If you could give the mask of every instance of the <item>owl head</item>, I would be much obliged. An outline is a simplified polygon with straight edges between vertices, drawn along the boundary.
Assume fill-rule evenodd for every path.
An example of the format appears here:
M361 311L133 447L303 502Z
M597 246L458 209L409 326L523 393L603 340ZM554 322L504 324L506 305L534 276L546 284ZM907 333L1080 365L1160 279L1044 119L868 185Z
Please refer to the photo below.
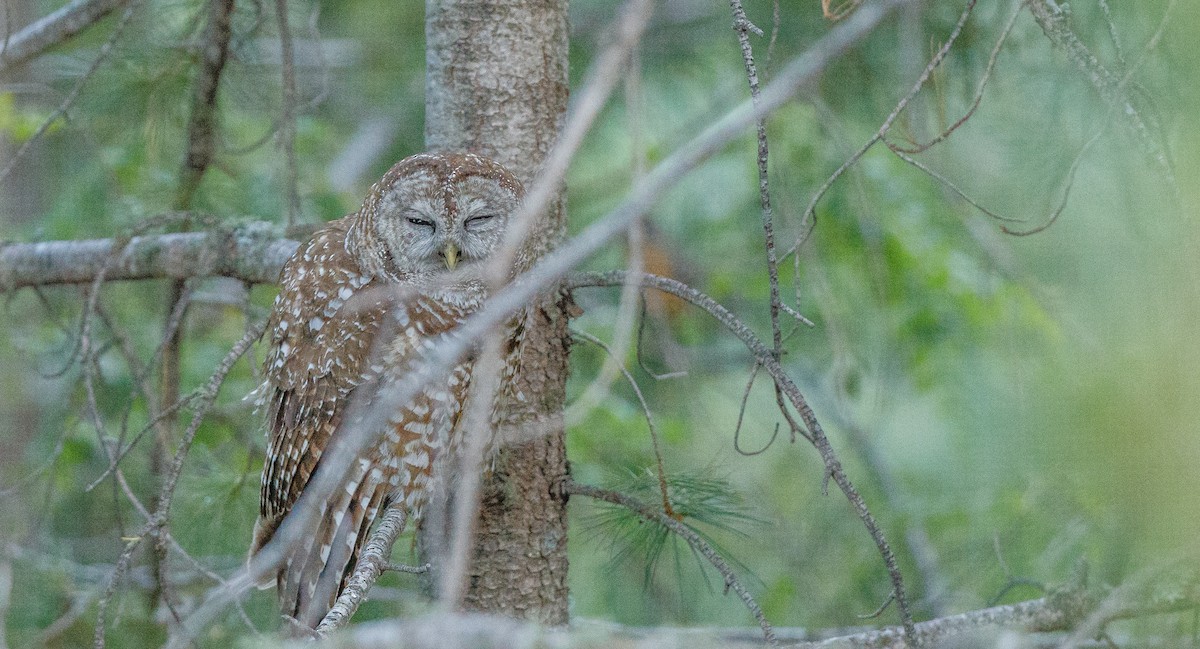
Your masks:
M347 250L357 257L362 268L374 275L419 285L450 279L456 282L478 281L483 268L494 251L501 245L510 218L520 203L523 193L521 183L501 165L481 156L465 153L425 153L411 156L397 163L374 185L350 227L347 240Z

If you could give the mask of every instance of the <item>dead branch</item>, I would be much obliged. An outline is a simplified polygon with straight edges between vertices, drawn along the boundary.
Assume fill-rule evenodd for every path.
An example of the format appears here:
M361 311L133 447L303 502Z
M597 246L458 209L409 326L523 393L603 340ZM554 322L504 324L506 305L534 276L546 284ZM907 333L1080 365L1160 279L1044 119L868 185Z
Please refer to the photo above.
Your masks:
M142 509L148 519L138 533L131 538L110 575L99 605L94 634L94 646L98 649L105 647L105 627L108 605L130 565L135 551L147 538L159 543L165 538L170 509L175 493L175 488L182 473L183 463L201 423L215 401L221 386L234 364L262 334L265 327L265 321L251 328L231 349L221 361L207 383L200 388L200 397L192 419L169 466L163 476L163 481L157 496L154 513ZM115 474L120 481L121 475L119 469Z
M86 84L108 57L128 25L141 0L131 0L109 37L102 46L87 70L78 79L67 95L56 109L21 146L0 172L0 182L4 181L30 148L44 135L51 126L64 116L77 99Z
M1121 121L1138 142L1146 156L1155 164L1159 172L1170 185L1175 186L1174 172L1168 156L1157 140L1157 135L1142 116L1141 112L1126 90L1128 78L1122 78L1108 69L1098 58L1078 37L1070 27L1067 9L1053 0L1035 0L1027 3L1029 10L1052 44L1067 55L1115 114L1124 116Z
M46 50L61 44L103 18L117 8L127 3L130 0L74 0L61 8L26 26L8 38L4 48L0 53L0 71L22 63L41 54Z
M991 52L985 69L977 85L975 94L970 105L962 116L936 136L924 143L914 143L909 147L900 147L889 142L889 148L895 151L911 154L917 154L929 149L946 139L964 124L971 119L980 106L983 95L994 71L1000 52L1010 35L1020 13L1022 3L1018 2L1002 30Z
M385 646L412 649L492 646L617 647L647 649L665 646L685 646L694 649L746 649L763 646L761 630L750 628L641 628L584 620L575 621L570 629L541 627L532 623L478 614L440 613L434 615L354 627L315 646L348 649ZM936 618L915 624L915 636L921 647L960 646L997 646L1002 637L1014 646L1042 647L1058 646L1064 632L1074 629L1102 606L1102 599L1080 588L1065 588L1042 598ZM901 627L888 627L884 629L812 631L794 628L775 628L780 646L802 649L836 648L845 649L908 649ZM1139 618L1191 610L1200 605L1200 593L1193 578L1189 588L1152 593L1141 591L1120 596L1121 605L1112 607L1106 621ZM1187 639L1166 637L1163 646L1172 646L1171 639L1185 644Z
M769 282L769 309L772 332L773 351L777 358L782 354L782 334L779 321L780 299L778 264L775 241L768 168L769 148L766 130L766 115L762 115L756 121L757 151L757 163L761 220L764 233L765 249ZM758 108L761 93L757 68L748 34L752 32L762 35L761 30L753 25L747 17L741 0L730 0L734 18L734 28L740 46L753 105Z
M299 243L282 237L279 228L265 223L253 223L227 231L134 236L123 248L120 239L107 239L11 244L0 247L0 291L8 291L26 287L90 283L107 267L104 280L183 279L191 277L226 276L252 283L272 283L276 281L283 264L294 252Z
M356 611L377 579L389 565L388 563L394 543L405 527L407 514L403 502L389 504L380 519L380 523L364 546L353 574L332 608L317 627L316 632L322 635L344 627Z
M837 180L863 157L873 146L884 138L900 115L925 85L933 73L944 59L962 31L978 0L969 0L950 35L930 61L908 92L896 105L883 122L877 131L836 170L826 180L812 196L802 216L802 223L809 227L802 227L797 240L784 255L795 254L807 237L809 231L814 226L816 217L815 210L817 205Z
M670 500L664 460L658 433L648 404L639 385L632 374L622 362L617 362L618 367L639 402L644 417L647 423L656 464L656 472L664 513L672 517L677 516ZM615 358L612 348L597 337L582 331L575 331L574 335L601 348L608 358Z

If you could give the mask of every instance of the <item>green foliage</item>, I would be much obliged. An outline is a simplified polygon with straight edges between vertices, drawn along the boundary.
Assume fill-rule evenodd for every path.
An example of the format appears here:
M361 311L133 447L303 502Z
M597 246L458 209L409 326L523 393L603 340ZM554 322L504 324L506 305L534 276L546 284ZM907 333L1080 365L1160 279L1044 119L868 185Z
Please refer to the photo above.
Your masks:
M695 560L703 576L708 574L707 562L697 551L662 524L647 520L623 507L604 503L586 530L603 544L612 545L612 562L615 569L628 562L643 570L643 586L648 589L654 580L665 549L672 556L675 579L683 580L681 557L686 549ZM745 538L748 526L759 521L749 513L739 494L727 480L704 474L674 474L662 477L673 516L690 527L725 557L731 554L702 529L707 528ZM657 509L665 509L659 475L649 470L627 472L609 485L612 490L631 496ZM732 562L744 569L744 565L732 558ZM704 524L704 528L696 527L696 523Z

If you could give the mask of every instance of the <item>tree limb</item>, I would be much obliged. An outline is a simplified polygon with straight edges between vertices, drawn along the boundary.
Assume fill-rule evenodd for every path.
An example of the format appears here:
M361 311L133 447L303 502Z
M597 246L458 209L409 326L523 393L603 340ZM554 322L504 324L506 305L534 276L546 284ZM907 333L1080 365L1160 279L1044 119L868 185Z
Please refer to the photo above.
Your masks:
M13 244L0 247L0 291L36 286L89 283L108 265L105 280L178 279L209 276L226 276L253 283L272 283L277 280L281 267L298 246L297 242L281 237L279 228L263 223L253 223L227 231L150 235L134 237L123 247L120 239L104 239Z
M359 626L315 646L346 648L393 646L408 649L429 647L446 648L515 645L569 647L614 646L622 647L685 646L695 649L745 649L764 646L760 630L749 628L641 628L576 620L570 629L540 627L531 623L474 614L451 613ZM994 646L1005 629L1026 633L1028 642L1013 643L1022 647L1056 646L1062 632L1072 629L1098 608L1097 599L1084 590L1067 589L1042 598L988 608L932 619L915 625L916 637L923 647L954 646ZM808 649L836 647L844 649L876 649L908 647L901 627L859 631L811 631L793 628L776 628L781 646ZM1127 599L1119 614L1108 619L1141 617L1189 610L1200 605L1200 598L1194 589L1172 595L1146 595ZM1166 637L1168 647L1172 638L1185 643L1186 639Z
M26 26L9 38L0 56L0 71L24 62L39 55L46 50L64 42L103 18L117 8L127 3L129 0L74 0L61 8Z
M406 511L403 501L389 504L382 516L379 525L372 533L362 551L353 574L331 609L315 630L319 634L329 633L345 626L366 598L367 594L378 578L387 568L393 545L398 537L404 531L406 520Z

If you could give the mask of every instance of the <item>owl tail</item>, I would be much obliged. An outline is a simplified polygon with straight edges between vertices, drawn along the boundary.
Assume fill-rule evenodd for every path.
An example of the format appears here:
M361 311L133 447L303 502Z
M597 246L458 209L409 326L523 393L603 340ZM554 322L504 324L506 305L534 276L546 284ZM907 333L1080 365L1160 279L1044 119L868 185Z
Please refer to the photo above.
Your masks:
M366 540L373 522L381 509L388 485L379 478L380 474L368 461L357 462L341 489L322 505L319 512L320 520L313 532L297 542L286 558L277 576L277 586L281 612L310 628L315 628L330 610L355 568L360 551Z

